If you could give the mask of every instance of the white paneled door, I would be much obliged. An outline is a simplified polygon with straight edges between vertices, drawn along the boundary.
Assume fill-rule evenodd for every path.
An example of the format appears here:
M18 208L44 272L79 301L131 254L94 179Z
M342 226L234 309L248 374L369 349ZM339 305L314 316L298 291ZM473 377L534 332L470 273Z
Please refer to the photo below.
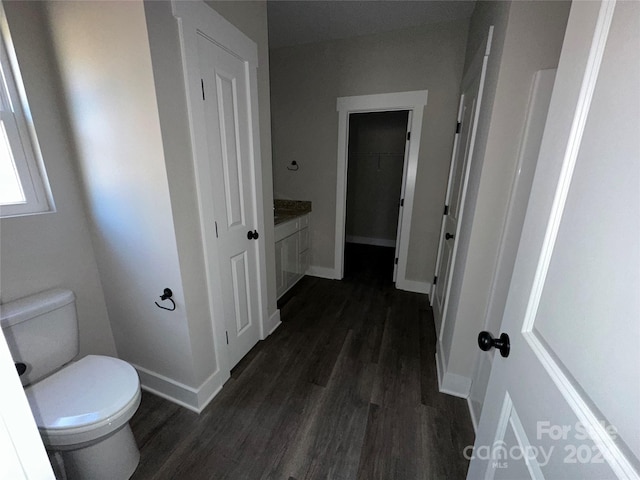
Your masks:
M592 2L573 2L546 123L532 189L501 328L493 335L508 334L510 347L508 357L496 351L474 448L464 452L472 458L467 478L627 479L640 478L640 144L637 137L640 130L640 2Z
M256 195L253 178L249 100L249 68L245 62L199 33L197 41L199 65L202 78L202 98L204 105L210 166L210 179L212 192L217 242L217 251L226 329L225 340L228 344L228 367L233 367L257 342L260 336L259 313L259 273L257 264L258 242L264 240L256 229Z
M438 337L442 329L442 323L446 315L448 296L457 247L457 241L458 231L463 212L467 181L472 158L478 118L493 29L491 26L487 41L479 50L463 81L457 128L446 196L445 208L441 230L435 277L431 292L432 303L436 329Z

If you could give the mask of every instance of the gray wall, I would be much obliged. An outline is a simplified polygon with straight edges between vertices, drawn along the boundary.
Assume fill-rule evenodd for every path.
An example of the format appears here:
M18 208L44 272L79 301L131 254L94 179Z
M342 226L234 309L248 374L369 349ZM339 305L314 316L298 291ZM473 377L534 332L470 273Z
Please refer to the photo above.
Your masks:
M275 197L313 201L313 218L311 227L312 265L334 269L338 116L335 105L337 97L429 89L429 96L424 118L409 246L408 279L430 282L434 272L440 225L454 133L468 22L464 20L362 37L271 50L271 92L274 187ZM295 159L301 167L297 172L288 171L286 167Z
M448 372L473 379L471 394L472 410L479 416L491 364L474 372L478 357L476 342L478 332L483 329L488 302L491 297L491 281L495 274L510 276L513 260L504 263L506 272L496 272L499 245L507 213L509 195L511 191L533 75L537 70L557 67L570 6L569 2L520 1L509 4L497 2L478 2L472 18L467 55L472 55L483 34L492 23L496 26L486 83L486 93L481 110L477 137L459 246L460 256L457 260L453 275L449 309L443 330L443 347ZM498 335L507 292L503 287L497 294L487 327ZM485 354L479 361L487 361Z
M349 115L349 132L346 225L346 240L358 243L366 243L380 240L395 243L401 192L408 116L408 111L390 112L358 113Z
M49 2L47 6L55 51L70 113L71 123L77 147L78 159L94 227L93 240L118 353L124 359L155 374L192 387L200 384L195 371L168 184L143 6L141 2ZM174 312L159 309L153 304L166 286L173 290L177 308ZM209 372L216 366L208 364Z
M55 66L51 61L52 55L46 22L40 2L3 2L20 67L40 146L56 206L55 213L0 219L0 270L2 301L7 301L54 287L69 288L76 293L79 318L80 355L97 354L115 355L116 351L90 235L89 227L77 172L75 168L73 146L69 138L64 113L65 107L60 97Z

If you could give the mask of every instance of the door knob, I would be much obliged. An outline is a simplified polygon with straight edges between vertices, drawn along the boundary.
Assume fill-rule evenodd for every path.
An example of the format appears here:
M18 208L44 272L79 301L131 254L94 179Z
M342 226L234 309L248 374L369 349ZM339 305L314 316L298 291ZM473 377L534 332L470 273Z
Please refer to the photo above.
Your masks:
M445 234L445 239L447 240L455 238L455 235L448 233Z
M478 334L478 345L482 351L487 351L493 348L497 348L500 352L501 356L508 357L510 353L510 339L507 333L502 333L499 339L494 339L490 332L483 331Z
M252 231L254 232L250 231L247 234L247 238L250 240L254 239L258 239L259 238L259 234L258 234L257 230Z

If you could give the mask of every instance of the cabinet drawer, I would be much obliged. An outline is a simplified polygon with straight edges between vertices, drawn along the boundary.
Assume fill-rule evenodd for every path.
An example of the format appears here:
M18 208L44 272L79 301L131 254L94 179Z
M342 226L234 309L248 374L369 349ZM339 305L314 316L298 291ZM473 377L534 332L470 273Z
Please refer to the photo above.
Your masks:
M275 241L277 242L297 232L299 228L299 220L300 219L296 218L281 224L275 227Z
M299 218L299 228L301 229L309 226L309 219L310 215L308 214L305 215Z
M309 244L309 228L302 228L299 232L299 251L302 252L308 250Z

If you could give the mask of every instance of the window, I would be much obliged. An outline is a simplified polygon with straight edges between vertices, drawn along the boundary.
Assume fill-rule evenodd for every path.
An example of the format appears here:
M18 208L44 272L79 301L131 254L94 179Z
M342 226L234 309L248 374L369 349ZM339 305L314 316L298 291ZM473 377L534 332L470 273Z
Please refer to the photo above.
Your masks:
M5 217L47 212L54 208L39 148L18 66L10 36L7 21L2 3L0 3L0 151L0 216Z

